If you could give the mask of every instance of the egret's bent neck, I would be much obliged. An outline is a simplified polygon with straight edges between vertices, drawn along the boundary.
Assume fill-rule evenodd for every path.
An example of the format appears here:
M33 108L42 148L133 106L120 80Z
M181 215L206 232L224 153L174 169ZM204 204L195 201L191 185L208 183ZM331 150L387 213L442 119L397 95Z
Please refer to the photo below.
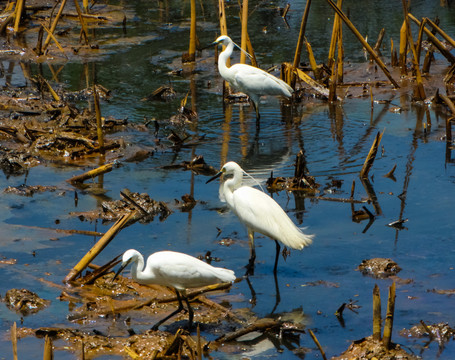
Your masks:
M144 277L143 271L144 267L144 260L142 256L143 255L139 255L137 259L132 265L132 276L135 281L139 281L143 279Z
M228 74L229 68L227 67L227 63L233 51L234 45L231 41L227 46L225 50L220 53L218 60L218 67L219 71L223 78Z

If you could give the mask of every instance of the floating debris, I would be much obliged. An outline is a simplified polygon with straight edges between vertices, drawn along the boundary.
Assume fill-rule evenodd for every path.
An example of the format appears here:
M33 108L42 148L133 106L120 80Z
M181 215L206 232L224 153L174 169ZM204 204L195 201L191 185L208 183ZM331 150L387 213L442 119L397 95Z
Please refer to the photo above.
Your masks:
M367 259L362 261L357 270L361 271L365 275L372 276L378 278L385 278L390 276L395 275L401 270L397 263L390 259L386 258L373 258L371 259Z
M50 305L51 302L48 300L42 299L35 293L29 290L25 289L16 289L14 288L7 291L4 298L2 300L6 305L10 309L24 316L36 313Z

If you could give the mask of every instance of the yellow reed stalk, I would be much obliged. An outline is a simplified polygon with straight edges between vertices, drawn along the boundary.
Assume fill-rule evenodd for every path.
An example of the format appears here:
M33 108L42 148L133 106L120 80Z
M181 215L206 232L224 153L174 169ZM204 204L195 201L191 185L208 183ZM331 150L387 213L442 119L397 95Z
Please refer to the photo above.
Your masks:
M49 44L51 39L53 39L55 42L55 38L52 36L51 38L50 34L53 34L56 28L58 22L60 18L64 8L67 0L62 0L62 2L58 12L55 17L50 29L49 28L48 36L45 41L43 48L43 50L44 52L47 48Z
M389 288L388 300L387 307L387 312L384 326L383 343L386 349L390 348L393 325L393 321L395 304L395 282L393 282L393 283Z
M15 11L15 17L14 28L14 32L17 33L19 29L20 21L22 14L25 0L17 0Z
M326 0L329 4L336 12L348 27L358 39L374 59L375 61L382 70L386 76L388 78L395 88L399 88L398 84L393 78L387 68L383 62L376 53L366 41L352 23L341 10L337 6L332 0Z
M242 25L241 38L241 45L242 49L246 49L247 47L247 40L248 34L247 30L248 18L248 0L243 0L241 18ZM240 63L245 64L246 62L246 55L242 50L240 53Z
M299 35L295 53L293 65L295 69L299 66L300 62L301 53L305 36L305 30L311 3L311 0L307 0L304 12L301 23Z
M340 21L339 15L336 13L334 19L332 31L331 41L330 43L328 59L327 66L331 69L333 64L335 61L335 52L336 46L338 39L338 32L340 29L339 23ZM337 6L341 9L342 4L342 0L338 0L337 2Z
M403 21L402 28L401 26L400 33L400 39L399 60L399 65L401 68L401 74L403 75L407 74L406 62L407 52L407 32L406 21Z
M193 62L195 61L196 43L196 0L192 0L190 1L191 11L191 16L190 35L189 50L188 57L189 55L189 60Z
M380 291L378 286L377 283L374 287L373 292L373 340L378 341L382 340L381 339L381 304Z
M413 55L413 61L414 69L416 76L416 80L417 86L415 94L416 98L420 100L424 100L426 98L425 91L424 91L422 78L419 66L419 62L414 44L410 27L408 14L406 0L402 0L405 19L406 25L408 42Z
M125 215L118 219L116 223L109 229L87 253L69 273L62 282L66 283L74 280L87 266L108 244L136 213L136 211L131 211L129 214Z
M76 11L77 11L82 30L81 29L81 34L84 38L85 40L85 44L88 44L88 33L86 25L84 20L82 14L78 1L79 0L74 0L75 4Z
M310 65L312 69L314 76L316 80L320 80L320 71L317 66L317 65L311 45L307 40L308 39L305 39L305 43L309 59Z

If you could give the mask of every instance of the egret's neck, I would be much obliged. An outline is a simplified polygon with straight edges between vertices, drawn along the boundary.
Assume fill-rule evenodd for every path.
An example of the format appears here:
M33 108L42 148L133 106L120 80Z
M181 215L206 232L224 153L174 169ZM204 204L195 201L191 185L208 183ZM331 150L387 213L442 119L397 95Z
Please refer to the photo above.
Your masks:
M226 180L222 185L224 190L223 192L226 201L230 207L233 207L233 197L234 191L240 187L241 187L242 183L242 172L240 171L236 171L231 179Z
M222 77L226 79L226 76L228 76L229 69L227 65L230 57L233 51L234 45L231 41L227 46L225 50L220 53L218 60L218 68L220 73Z
M139 255L137 259L132 265L132 276L134 280L140 282L143 278L144 280L143 268L144 270L144 259L142 255Z

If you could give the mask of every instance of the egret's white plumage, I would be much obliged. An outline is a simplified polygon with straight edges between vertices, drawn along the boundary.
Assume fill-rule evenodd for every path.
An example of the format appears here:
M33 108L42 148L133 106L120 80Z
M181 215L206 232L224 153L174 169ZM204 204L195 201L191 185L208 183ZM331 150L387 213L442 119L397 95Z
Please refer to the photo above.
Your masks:
M242 185L243 170L236 162L228 162L222 168L220 172L208 181L208 182L222 175L233 175L233 177L224 181L220 186L220 193L222 193L229 207L237 216L242 223L247 227L252 254L253 262L255 257L254 244L254 233L258 232L275 240L277 247L274 270L276 272L279 250L280 247L278 241L290 248L300 250L312 243L312 239L315 235L307 235L299 228L294 223L275 200L260 190L247 186Z
M285 82L272 75L265 71L253 66L237 63L227 68L227 62L233 51L235 43L226 35L222 35L215 40L214 44L223 44L227 48L220 53L218 60L218 67L220 75L236 89L248 95L252 102L256 112L256 117L259 121L260 116L258 107L260 96L265 95L281 95L289 98L292 97L293 89Z
M159 322L154 327L155 329L165 321L183 309L183 305L181 301L180 294L182 295L187 304L188 308L191 328L193 312L186 297L186 289L199 287L226 282L233 282L236 276L232 270L212 266L196 258L186 254L172 251L162 251L154 253L148 257L147 261L144 268L144 259L140 252L134 249L130 249L123 254L122 261L122 265L115 275L115 278L127 265L132 264L132 278L140 284L154 284L172 287L176 290L179 303L179 308L173 313Z

